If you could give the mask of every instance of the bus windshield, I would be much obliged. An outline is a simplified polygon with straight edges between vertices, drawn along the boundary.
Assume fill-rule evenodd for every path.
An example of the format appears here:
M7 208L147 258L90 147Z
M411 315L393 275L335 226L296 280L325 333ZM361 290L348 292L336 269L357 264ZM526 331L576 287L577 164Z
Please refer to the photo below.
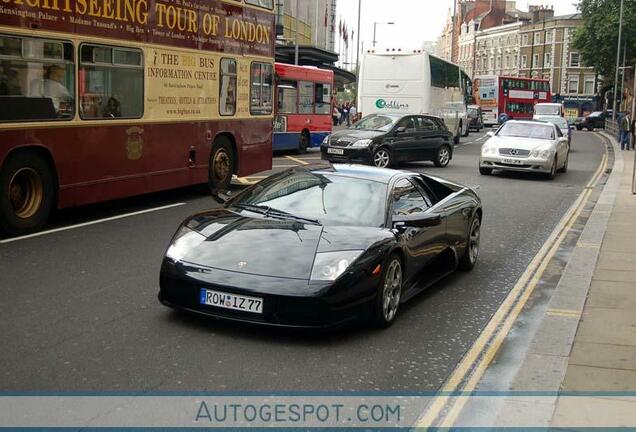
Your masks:
M559 105L547 104L538 104L536 105L535 106L535 114L537 115L560 116L561 114L561 109Z

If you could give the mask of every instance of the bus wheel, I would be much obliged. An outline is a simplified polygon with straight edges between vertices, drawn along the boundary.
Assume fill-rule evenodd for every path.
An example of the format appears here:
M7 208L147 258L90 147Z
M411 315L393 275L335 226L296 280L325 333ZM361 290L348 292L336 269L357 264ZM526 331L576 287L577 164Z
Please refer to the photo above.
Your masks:
M221 137L215 141L210 156L208 176L208 184L212 194L216 194L229 188L234 170L235 165L234 154L232 147L228 139Z
M302 154L306 153L309 146L310 140L310 135L308 131L304 130L300 135L299 140L298 154Z
M12 236L24 235L40 230L45 224L53 208L55 200L55 180L51 168L45 159L35 152L28 151L12 154L6 160L4 166L0 172L0 228L6 233Z

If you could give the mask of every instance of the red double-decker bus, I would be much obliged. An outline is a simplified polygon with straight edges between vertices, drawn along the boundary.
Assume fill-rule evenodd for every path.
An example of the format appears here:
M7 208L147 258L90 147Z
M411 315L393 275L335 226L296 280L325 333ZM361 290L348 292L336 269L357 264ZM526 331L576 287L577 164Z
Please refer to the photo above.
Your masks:
M169 0L6 0L0 3L0 229L14 236L41 229L52 210L206 182L215 190L229 186L233 173L242 176L271 168L272 141L275 16L273 0L191 0L180 2Z
M512 119L532 119L535 104L540 103L552 102L549 80L512 77L502 77L491 75L476 77L473 82L473 95L476 104L482 107L484 124L490 125L497 124L499 116L505 112Z
M273 142L273 150L296 150L302 153L306 151L308 147L319 147L324 138L332 132L332 106L331 101L334 75L333 71L313 67L276 63L275 67L276 75L276 103Z

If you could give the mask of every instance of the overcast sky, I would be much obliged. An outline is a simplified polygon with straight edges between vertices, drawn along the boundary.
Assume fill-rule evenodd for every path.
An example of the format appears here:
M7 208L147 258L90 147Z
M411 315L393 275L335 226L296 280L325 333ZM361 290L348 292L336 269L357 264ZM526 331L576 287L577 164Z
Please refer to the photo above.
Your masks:
M437 39L445 24L449 11L453 5L453 0L362 0L361 31L361 41L366 49L370 46L373 39L373 32L374 22L395 22L394 26L377 24L377 44L408 48L421 46L423 41L433 41ZM576 12L576 6L577 0L517 0L518 8L522 10L528 10L528 4L540 4L553 6L557 15ZM357 26L358 8L358 0L338 0L338 16L337 25L340 19L346 22L349 29L355 31Z

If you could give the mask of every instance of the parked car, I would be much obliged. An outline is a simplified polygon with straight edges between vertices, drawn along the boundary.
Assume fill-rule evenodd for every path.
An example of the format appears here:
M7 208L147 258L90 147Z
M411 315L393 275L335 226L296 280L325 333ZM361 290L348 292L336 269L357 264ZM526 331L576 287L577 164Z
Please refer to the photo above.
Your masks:
M195 214L183 222L170 242L161 267L159 299L163 304L173 308L207 316L266 325L300 327L328 327L359 318L371 318L380 328L393 324L400 305L457 268L468 271L474 267L479 255L482 209L480 198L472 188L423 174L355 165L334 165L295 168L274 175L244 190L220 208Z
M490 175L495 170L542 173L547 175L548 179L554 179L557 171L566 172L568 167L569 157L569 148L568 139L555 124L541 121L520 121L510 120L503 125L495 132L487 132L490 137L482 146L479 167L480 175Z
M612 110L606 111L597 111L590 114L584 117L580 117L575 120L574 124L577 130L582 131L580 130L587 129L588 131L592 131L597 128L605 129L605 120L612 117Z
M438 167L446 167L453 156L453 133L450 132L441 118L428 115L373 114L364 117L351 128L336 132L325 138L321 146L321 154L323 159L333 162L342 162L372 164L382 168L394 166L400 162L431 160Z
M469 105L467 108L467 113L469 120L469 129L473 130L480 131L484 128L483 117L481 107L478 105Z

